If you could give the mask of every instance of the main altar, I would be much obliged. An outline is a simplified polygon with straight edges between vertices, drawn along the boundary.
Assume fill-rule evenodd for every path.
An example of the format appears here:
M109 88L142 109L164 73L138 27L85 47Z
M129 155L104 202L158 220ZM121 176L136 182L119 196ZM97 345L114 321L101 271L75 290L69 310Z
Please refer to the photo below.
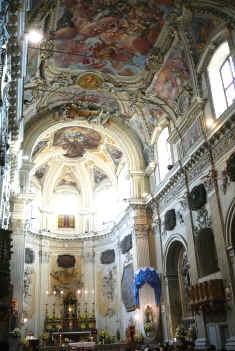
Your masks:
M56 314L55 304L52 305L52 314L48 314L48 305L46 305L45 319L44 324L44 334L50 344L62 344L66 342L77 342L82 341L86 342L91 341L96 341L97 334L95 312L95 305L93 302L92 310L89 314L88 309L88 303L84 302L84 310L81 314L81 306L74 295L68 295L63 299L63 303L61 305L61 314Z

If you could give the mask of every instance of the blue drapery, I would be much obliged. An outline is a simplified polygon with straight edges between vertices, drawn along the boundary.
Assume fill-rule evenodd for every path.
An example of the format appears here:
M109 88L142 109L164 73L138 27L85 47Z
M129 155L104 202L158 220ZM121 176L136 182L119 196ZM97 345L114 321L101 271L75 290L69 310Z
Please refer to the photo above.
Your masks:
M155 299L156 305L160 304L161 291L160 282L160 277L159 275L154 268L150 267L146 267L138 270L135 275L134 284L134 293L135 303L138 308L139 306L139 290L146 282L154 289L155 295Z

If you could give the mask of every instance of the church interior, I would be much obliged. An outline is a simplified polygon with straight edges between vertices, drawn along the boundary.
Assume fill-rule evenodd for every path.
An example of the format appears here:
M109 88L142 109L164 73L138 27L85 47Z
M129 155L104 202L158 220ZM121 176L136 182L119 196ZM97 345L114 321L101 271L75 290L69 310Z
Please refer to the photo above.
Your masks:
M8 342L12 351L41 350L128 350L143 349L148 345L163 350L161 343L183 351L186 343L197 350L235 350L235 58L235 2L225 0L0 0L0 72L1 76L0 127L1 134L0 159L0 343Z

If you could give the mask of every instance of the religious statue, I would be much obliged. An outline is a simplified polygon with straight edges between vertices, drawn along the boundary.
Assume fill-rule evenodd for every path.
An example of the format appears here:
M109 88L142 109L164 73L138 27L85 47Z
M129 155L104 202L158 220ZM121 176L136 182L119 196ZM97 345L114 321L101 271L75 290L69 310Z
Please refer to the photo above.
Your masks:
M144 312L144 330L146 334L146 336L149 336L151 332L153 329L153 314L152 307L149 305L147 305Z

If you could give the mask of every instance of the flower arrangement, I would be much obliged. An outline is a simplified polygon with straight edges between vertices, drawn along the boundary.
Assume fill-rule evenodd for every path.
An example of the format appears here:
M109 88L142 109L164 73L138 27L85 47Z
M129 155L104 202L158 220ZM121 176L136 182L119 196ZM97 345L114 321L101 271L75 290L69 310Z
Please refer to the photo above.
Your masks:
M80 314L80 319L86 319L86 314Z
M62 331L62 325L60 324L56 324L56 330L58 331Z
M141 333L137 333L136 335L135 333L134 340L135 342L139 344L142 344L144 339L143 335Z
M12 332L12 335L15 337L21 337L21 332L19 328L15 328Z
M48 333L43 333L40 335L40 339L44 341L45 341L49 340L50 336L50 334Z
M51 331L53 329L52 325L48 324L47 324L45 328L47 331Z
M145 333L148 333L152 331L153 327L153 325L151 321L147 322L145 322L144 325L144 329Z
M65 343L69 343L70 342L69 338L66 337L64 340Z
M86 324L85 323L81 323L80 327L82 328L80 329L86 329Z
M53 315L49 314L47 316L48 321L49 320L53 320Z
M94 328L94 323L90 323L92 322L88 323L89 330L90 329Z
M185 337L186 335L184 327L180 326L179 325L176 329L176 331L175 335L176 339L186 338Z
M57 314L59 315L56 315L56 320L61 320L61 314Z
M103 329L99 331L98 334L99 340L101 343L105 343L105 339L110 336L108 332L109 331L107 331Z

